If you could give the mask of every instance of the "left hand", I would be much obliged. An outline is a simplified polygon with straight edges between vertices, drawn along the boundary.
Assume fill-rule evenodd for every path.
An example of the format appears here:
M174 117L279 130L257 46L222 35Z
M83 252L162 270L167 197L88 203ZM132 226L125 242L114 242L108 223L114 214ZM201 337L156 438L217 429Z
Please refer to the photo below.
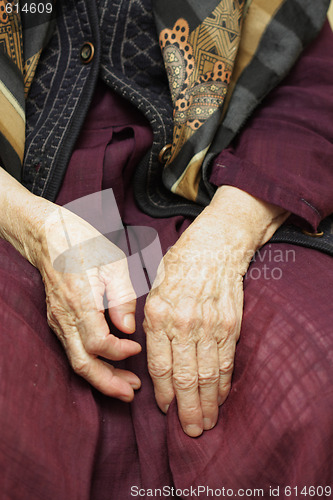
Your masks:
M144 326L147 336L148 368L154 384L156 401L161 410L166 412L175 395L177 399L179 418L184 431L190 436L194 437L215 426L218 416L218 406L224 402L230 390L236 344L240 334L243 304L243 277L247 270L253 254L272 234L285 219L288 214L280 208L266 204L235 188L220 188L213 201L191 225L164 257L160 271L165 273L164 278L159 286L151 291L146 301ZM243 217L244 200L251 205L258 204L256 214L262 210L262 218L255 220L257 228ZM221 209L224 204L225 208L221 219Z

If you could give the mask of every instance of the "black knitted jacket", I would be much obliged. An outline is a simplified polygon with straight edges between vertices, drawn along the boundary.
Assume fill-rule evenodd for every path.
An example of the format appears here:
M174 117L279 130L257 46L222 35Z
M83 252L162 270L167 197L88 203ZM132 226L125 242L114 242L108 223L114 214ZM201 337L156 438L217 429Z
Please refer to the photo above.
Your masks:
M26 105L27 133L23 175L23 184L34 193L54 201L58 192L74 147L93 95L96 82L99 76L115 91L135 105L149 120L154 136L152 148L137 167L134 188L136 200L142 210L154 217L167 217L179 214L194 217L200 213L202 207L172 194L162 185L161 174L162 165L158 162L158 155L162 147L172 141L172 106L168 85L151 10L151 0L99 0L94 2L85 0L66 0L66 2L57 2L57 21L53 35L41 58ZM329 217L319 226L324 232L324 237L316 238L304 235L301 230L291 226L284 226L277 232L272 241L284 241L318 249L333 255L333 220ZM81 48L88 41L94 44L95 53L90 64L83 64L80 56Z

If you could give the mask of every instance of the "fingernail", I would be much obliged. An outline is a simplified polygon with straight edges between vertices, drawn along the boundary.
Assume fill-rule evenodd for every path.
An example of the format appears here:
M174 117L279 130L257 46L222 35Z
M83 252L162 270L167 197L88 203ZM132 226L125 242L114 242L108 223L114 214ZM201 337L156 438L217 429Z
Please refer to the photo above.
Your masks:
M212 429L215 425L215 423L213 423L213 421L209 418L204 418L203 421L204 430L208 430Z
M218 405L220 406L221 405L223 401L222 396L219 395L218 398Z
M170 405L168 404L164 406L162 411L165 413L167 413L168 410Z
M130 403L133 399L133 395L128 395L128 394L126 395L122 395L124 396L120 397L121 400L126 403Z
M192 437L196 437L202 434L203 430L202 428L197 425L191 425L193 424L186 426L185 429L186 434L187 434Z
M124 317L123 323L126 329L133 330L135 327L135 318L133 314L126 314Z
M135 381L137 382L132 382L130 383L131 387L135 390L138 390L141 386L141 382Z

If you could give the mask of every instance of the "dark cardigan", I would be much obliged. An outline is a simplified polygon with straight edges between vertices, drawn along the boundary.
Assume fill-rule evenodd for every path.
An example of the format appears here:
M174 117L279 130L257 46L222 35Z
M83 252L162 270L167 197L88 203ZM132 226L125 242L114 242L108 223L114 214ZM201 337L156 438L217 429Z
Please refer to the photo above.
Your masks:
M57 21L54 34L42 55L27 103L27 136L23 175L23 184L34 193L54 201L58 192L77 138L83 123L93 95L96 82L99 75L113 90L134 104L149 120L154 136L152 148L137 168L134 186L136 200L142 210L154 217L167 217L179 214L192 217L199 214L202 207L174 195L163 186L161 175L162 166L158 161L158 155L163 146L171 142L172 132L172 105L165 72L149 1L125 2L118 0L111 2L100 0L97 7L95 2L69 0L58 4ZM315 238L306 235L298 228L288 225L278 231L272 241L283 241L319 249L333 255L333 221L329 217L319 226L325 233L323 237ZM86 65L81 58L81 49L87 41L93 43L95 50L94 58Z

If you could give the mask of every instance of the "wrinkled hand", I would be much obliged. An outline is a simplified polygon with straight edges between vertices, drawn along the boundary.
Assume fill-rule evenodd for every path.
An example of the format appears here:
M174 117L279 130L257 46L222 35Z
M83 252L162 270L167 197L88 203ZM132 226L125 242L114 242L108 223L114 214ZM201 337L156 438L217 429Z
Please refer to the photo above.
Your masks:
M63 344L70 362L75 372L83 377L102 393L127 401L133 400L134 390L140 387L140 379L131 372L115 368L101 358L109 360L121 360L138 353L141 349L139 344L127 339L120 339L110 333L104 314L103 298L105 293L111 321L118 329L126 333L133 333L135 329L134 315L136 303L136 297L129 276L125 254L87 223L67 210L59 208L49 217L45 226L45 233L37 264L45 285L48 323ZM67 252L69 241L74 252Z
M236 343L239 337L242 316L243 300L242 271L228 257L228 252L217 237L212 222L203 217L192 224L165 256L163 262L165 276L160 286L152 290L146 302L144 327L147 335L148 365L155 389L156 400L161 410L165 412L176 394L180 421L185 432L191 436L197 436L216 425L218 414L218 406L225 401L230 389Z
M219 189L212 202L191 225L164 257L157 278L162 283L151 291L146 301L144 327L147 337L148 366L154 385L156 401L162 411L166 412L174 396L177 400L179 418L184 431L190 436L194 437L215 426L218 416L218 406L224 402L230 391L236 344L240 334L243 305L243 279L255 250L267 241L289 214L279 208L265 203L235 188L225 187Z

